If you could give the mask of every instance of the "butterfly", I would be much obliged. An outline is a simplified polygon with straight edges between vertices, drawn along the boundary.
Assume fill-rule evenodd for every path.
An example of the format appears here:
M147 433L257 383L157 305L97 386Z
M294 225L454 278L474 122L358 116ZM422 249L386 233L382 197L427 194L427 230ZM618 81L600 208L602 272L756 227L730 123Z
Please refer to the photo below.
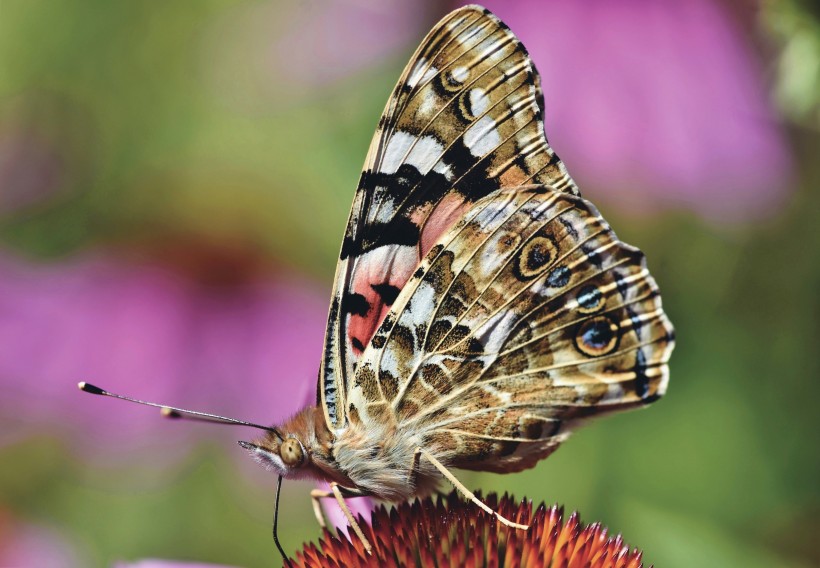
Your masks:
M583 197L544 135L544 104L539 75L524 46L496 16L480 6L466 6L447 15L428 33L403 72L378 123L357 188L341 246L317 386L317 401L280 426L267 428L263 439L239 443L281 478L312 478L329 482L330 491L312 491L317 519L324 524L318 499L335 497L367 551L371 546L344 501L347 497L370 496L393 503L431 493L446 478L470 500L506 525L527 529L495 513L458 481L451 469L514 473L532 467L553 452L577 426L596 416L648 405L665 394L674 334L641 251L621 242L594 206ZM81 384L82 389L100 394L101 389Z
M283 477L310 477L330 482L330 492L314 491L315 499L334 495L366 547L370 546L344 503L344 497L366 495L394 502L429 493L446 477L481 508L495 514L457 481L450 468L510 473L529 468L554 451L580 423L602 414L650 404L666 392L669 361L674 342L672 326L662 310L658 289L639 250L620 242L593 205L579 196L578 188L547 141L542 122L544 105L539 76L524 46L504 23L483 7L468 6L450 13L431 30L410 60L389 99L369 149L343 239L326 330L324 355L319 372L317 402L259 441L244 444L256 459ZM519 526L499 516L503 524Z

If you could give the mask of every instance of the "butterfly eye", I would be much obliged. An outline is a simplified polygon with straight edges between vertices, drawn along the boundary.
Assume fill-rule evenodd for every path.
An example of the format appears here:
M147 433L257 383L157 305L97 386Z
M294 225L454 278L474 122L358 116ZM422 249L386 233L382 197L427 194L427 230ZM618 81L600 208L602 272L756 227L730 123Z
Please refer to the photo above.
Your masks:
M280 456L285 465L289 467L300 467L305 462L305 454L301 443L295 438L287 438L282 443L280 447Z

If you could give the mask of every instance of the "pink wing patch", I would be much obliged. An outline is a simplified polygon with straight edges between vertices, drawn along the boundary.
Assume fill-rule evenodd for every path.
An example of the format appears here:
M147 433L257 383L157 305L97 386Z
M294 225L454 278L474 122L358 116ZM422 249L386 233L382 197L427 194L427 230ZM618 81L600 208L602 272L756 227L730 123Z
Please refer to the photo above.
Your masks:
M423 224L419 246L397 245L386 245L364 254L357 260L353 273L350 300L356 304L350 311L347 327L349 342L354 358L358 359L382 322L396 298L422 259L427 254L439 237L459 220L468 206L462 196L450 194L444 197L428 215L423 209L410 217L415 224Z
M364 254L357 260L351 286L351 293L347 297L349 316L347 326L349 342L355 358L359 357L400 291L418 264L417 248L412 246L386 245Z
M422 227L420 242L419 262L426 255L441 235L454 225L463 216L469 205L461 194L452 193L444 196L430 214L426 221L413 215L411 219Z

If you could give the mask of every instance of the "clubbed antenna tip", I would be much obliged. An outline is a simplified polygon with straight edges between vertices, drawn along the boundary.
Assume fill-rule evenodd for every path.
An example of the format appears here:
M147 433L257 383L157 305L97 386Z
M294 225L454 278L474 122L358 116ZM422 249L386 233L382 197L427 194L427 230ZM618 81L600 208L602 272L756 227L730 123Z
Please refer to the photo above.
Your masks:
M86 382L82 381L78 383L79 389L85 392L98 395L103 395L107 393L104 390L96 386Z

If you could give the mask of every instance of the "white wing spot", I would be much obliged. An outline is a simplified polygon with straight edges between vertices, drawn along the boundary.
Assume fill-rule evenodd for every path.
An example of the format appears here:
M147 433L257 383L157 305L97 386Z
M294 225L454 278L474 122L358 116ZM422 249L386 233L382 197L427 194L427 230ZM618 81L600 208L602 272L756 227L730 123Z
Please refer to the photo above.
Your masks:
M484 113L490 107L490 99L482 88L474 88L469 93L469 97L470 113L474 116L478 116Z
M454 175L452 173L450 166L445 163L441 161L437 161L433 168L434 171L441 174L445 176L448 181L452 181L454 179Z
M396 131L390 138L385 148L380 166L379 171L383 173L395 173L403 161L406 154L416 137L401 131Z
M422 282L414 292L409 309L405 312L405 316L409 318L410 322L402 322L410 325L415 328L428 323L436 307L436 296L434 287L426 282Z
M496 122L489 116L484 116L466 130L464 136L464 143L474 157L482 157L496 149L501 140L500 134L496 129Z
M517 315L512 310L507 311L501 311L496 314L488 321L482 325L480 329L476 331L474 335L484 346L484 351L488 353L498 353L517 320Z
M401 378L403 374L403 371L399 364L394 351L388 349L381 352L380 368L382 372L386 372L397 378Z
M435 76L439 72L434 66L427 67L428 63L425 58L420 58L416 63L413 69L409 75L406 84L411 88L415 88L418 84L423 83Z
M403 163L413 166L422 174L428 173L431 169L451 179L452 174L449 166L439 160L445 148L432 136L426 136L418 137L403 131L398 131L390 136L384 151L382 161L379 169L380 173L394 174Z
M409 164L414 166L418 169L420 173L425 174L437 165L443 165L438 163L439 159L443 152L444 148L433 136L424 136L418 139L418 140L405 161Z
M463 66L459 66L452 69L451 74L453 80L461 84L465 83L469 77L469 69Z

